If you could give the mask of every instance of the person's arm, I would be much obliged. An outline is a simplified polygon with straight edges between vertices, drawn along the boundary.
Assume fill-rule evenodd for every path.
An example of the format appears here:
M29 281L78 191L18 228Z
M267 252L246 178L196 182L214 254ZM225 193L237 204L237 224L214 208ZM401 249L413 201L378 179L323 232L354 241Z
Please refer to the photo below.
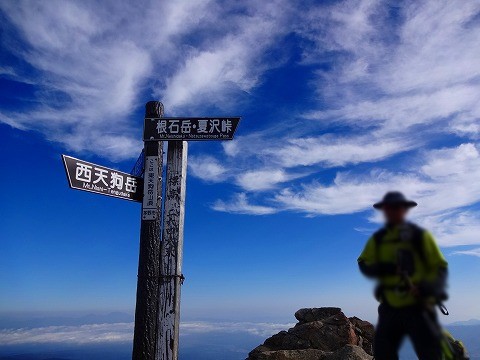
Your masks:
M429 279L421 282L418 287L420 295L423 297L434 297L441 300L445 300L448 296L446 291L448 276L448 264L433 237L429 232L425 232L423 240L425 259L429 267Z
M397 268L396 264L390 263L381 262L377 261L376 256L376 245L374 237L371 237L368 241L362 253L358 259L358 263L360 271L368 278L376 278L388 275L392 275L397 273Z
M360 271L367 277L372 278L376 278L388 275L393 275L397 274L397 265L390 263L382 263L382 262L374 264L368 265L365 261L359 260L359 265Z

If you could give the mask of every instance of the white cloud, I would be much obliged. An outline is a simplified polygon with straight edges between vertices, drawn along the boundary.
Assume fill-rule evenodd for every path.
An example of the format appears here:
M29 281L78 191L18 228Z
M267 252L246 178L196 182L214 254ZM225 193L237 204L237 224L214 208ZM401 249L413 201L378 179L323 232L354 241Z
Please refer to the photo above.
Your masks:
M477 60L480 54L475 40L480 36L480 27L476 22L469 23L480 9L479 5L468 1L457 7L432 0L421 6L411 3L397 9L399 20L388 19L391 14L386 3L374 0L347 0L330 5L322 5L310 10L303 21L295 25L294 29L300 36L310 40L312 45L304 45L303 62L309 65L331 63L332 70L318 72L317 86L319 95L329 103L327 110L305 112L306 118L318 120L320 129L333 125L347 126L343 132L313 136L309 133L314 126L299 122L295 132L287 131L288 138L277 131L274 140L268 131L243 137L224 145L224 152L231 157L244 159L242 172L251 171L252 165L260 161L264 169L258 170L267 172L272 163L276 165L276 173L281 174L284 169L299 166L319 166L326 167L347 166L384 160L396 154L425 147L440 133L454 133L476 139L479 129L480 107L477 100L480 95L480 85L476 79L479 71ZM266 190L273 186L250 187L246 185L245 190ZM458 58L464 67L458 67ZM305 127L304 134L297 129Z
M466 143L454 148L448 148L430 152L426 164L421 167L421 172L432 178L442 178L454 176L473 175L473 178L478 170L480 155L479 151L473 143Z
M218 332L227 333L244 332L264 338L272 335L280 331L288 329L295 325L292 323L285 324L273 323L264 323L242 322L221 322L217 323L201 322L187 322L181 324L181 335L189 335L199 333Z
M285 189L275 196L275 200L285 209L299 211L312 215L329 214L327 215L340 214L346 214L363 211L370 208L385 192L391 189L407 189L406 192L411 193L410 189L416 189L421 183L414 176L407 174L395 174L379 170L375 170L367 175L361 176L351 173L338 173L332 184L326 185L316 182L303 186L298 190L291 188Z
M236 195L229 201L218 200L213 204L212 208L217 211L232 213L240 214L261 215L265 215L272 214L278 211L278 210L272 207L260 205L256 205L249 203L247 197L245 193L241 193Z
M132 138L126 139L124 134L131 132L128 116L136 106L137 95L152 66L151 55L133 40L120 35L116 42L106 37L115 25L116 15L108 16L113 22L106 22L101 16L102 9L97 12L82 3L51 1L33 6L30 2L22 1L13 3L3 3L1 8L26 42L28 50L10 49L41 73L31 75L31 82L37 86L36 105L22 112L10 112L4 111L1 118L15 127L35 129L43 132L48 139L64 143L71 149L78 152L87 150L91 152L93 144L107 142L107 147L99 147L100 155L108 156L116 160L135 156L140 148L132 149Z
M476 1L463 1L459 3L444 3L436 1L428 1L421 3L412 3L401 12L407 18L399 31L400 42L387 66L391 73L384 72L381 81L382 86L393 92L409 91L413 89L428 91L471 81L480 75L480 69L475 60L480 54L480 50L476 44L480 31L478 23L475 19L480 10L480 4Z
M320 8L312 17L308 27L300 27L298 31L314 41L315 47L304 50L309 59L319 62L328 61L331 56L328 51L339 51L349 55L335 58L335 67L329 73L321 72L317 82L319 94L327 98L336 110L324 110L307 114L314 118L345 122L357 126L379 126L382 133L401 133L418 124L434 124L433 131L452 132L449 124L458 122L449 118L463 117L469 119L467 125L458 124L456 131L479 132L473 123L480 115L477 99L480 93L478 58L480 51L476 43L480 33L480 27L475 17L480 10L480 4L474 1L464 1L460 4L444 3L433 0L420 3L412 2L396 9L399 13L397 20L389 19L388 3L366 0L348 0L334 5ZM321 16L325 21L314 21L316 16Z
M36 90L33 104L21 112L1 111L0 121L21 129L36 129L74 152L93 151L114 161L136 157L140 149L139 122L130 117L143 102L139 99L150 91L164 99L167 108L175 112L197 110L199 106L229 107L237 94L251 92L260 85L266 72L285 63L279 44L294 32L295 44L302 48L302 59L294 66L303 66L314 75L309 83L316 90L308 100L319 99L317 104L288 112L279 123L222 145L225 157L193 156L189 167L193 175L209 182L231 181L247 192L257 192L255 205L249 202L245 193L238 194L228 201L218 200L212 208L221 211L264 215L288 209L308 214L341 214L364 211L385 191L394 188L403 190L422 204L414 213L427 223L439 228L444 244L474 243L472 233L461 228L476 228L477 211L469 208L480 201L480 188L473 179L480 177L479 150L475 143L480 135L479 74L480 3L473 1L463 1L455 4L433 0L406 3L392 9L389 3L378 0L347 0L305 8L282 0L271 2L246 1L241 4L211 0L197 0L185 2L167 2L145 1L140 8L124 0L99 4L53 1L34 4L28 1L2 2L0 8L25 43L18 47L6 42L7 50L33 67L29 74L6 67L0 68L0 74L34 85ZM342 166L332 183L321 182L301 183L301 177ZM446 139L463 145L434 151L429 149ZM382 165L395 154L407 153L398 160L396 171ZM375 169L355 166L373 162Z
M373 134L356 136L342 136L331 134L320 135L315 137L265 138L255 133L224 144L224 151L227 156L225 160L232 176L223 178L224 182L233 178L235 183L247 191L264 191L273 189L284 183L310 175L320 168L344 167L367 162L378 162L398 153L407 151L419 145L421 141L391 137L378 137ZM296 169L291 172L287 169Z
M224 108L232 102L231 95L232 91L248 92L258 84L260 77L264 71L278 65L273 63L267 64L262 60L264 53L269 47L273 46L280 36L288 32L287 28L283 26L285 16L287 12L285 1L278 0L271 2L261 2L247 1L243 4L246 14L245 16L236 16L230 14L225 36L218 41L214 42L201 49L194 49L186 55L182 64L175 73L166 80L166 86L157 92L174 111L189 105L189 110L193 104L205 106L205 102ZM220 22L226 21L221 14L217 14ZM220 8L226 5L221 3ZM218 22L214 25L219 26Z
M315 138L311 137L291 139L285 139L286 144L278 149L265 149L265 152L271 156L273 160L281 164L286 167L305 166L320 164L327 167L332 167L349 165L353 165L364 162L374 162L379 161L397 153L408 150L413 147L411 141L392 138L378 138L374 136L358 136L346 137L330 135L323 135Z
M480 244L480 241L478 236L480 229L480 217L477 212L471 211L453 210L455 211L446 211L438 215L423 216L419 219L422 225L432 231L437 238L440 244L444 246L455 246L476 245Z
M115 323L111 324L94 324L75 326L52 326L36 328L4 329L0 329L0 344L4 345L37 344L88 344L111 343L124 343L131 342L133 338L133 323ZM287 329L294 324L259 323L243 322L236 322L232 323L226 322L216 323L199 321L197 322L182 322L180 326L181 336L185 336L215 332L228 333L247 333L264 338L270 336L279 331Z
M477 114L459 114L450 122L449 126L453 132L461 136L465 137L469 137L473 139L478 139L480 136L480 123L479 118Z
M256 170L248 171L244 173L237 176L236 183L246 190L250 191L254 191L265 190L274 188L278 184L283 183L292 179L295 178L295 175L289 175L284 171L280 169L263 169L261 170Z
M480 160L478 145L472 142L437 150L430 149L433 140L440 142L453 134L475 140L480 135L480 90L478 61L480 49L476 44L480 34L480 3L466 0L460 4L445 3L432 0L420 3L411 2L391 10L388 3L372 0L346 0L311 9L303 22L296 24L295 31L300 36L310 41L303 44L303 64L310 66L320 65L316 79L312 81L321 100L321 110L305 110L304 118L317 121L315 125L299 121L295 129L305 128L304 133L297 131L285 138L269 139L266 132L245 136L223 147L227 155L260 163L267 171L274 163L278 172L301 166L309 166L309 175L325 167L346 167L337 173L333 183L318 182L300 183L289 180L280 192L268 185L264 199L279 211L290 210L312 215L325 214L346 214L365 211L388 190L397 189L418 200L420 205L414 212L415 217L438 235L441 244L446 246L478 244L478 212L471 207L480 201L480 187L474 179L479 178ZM376 164L374 169L358 168L353 165L368 162L377 163L405 151L410 152L398 160L395 171ZM327 135L310 135L311 130L329 131L331 126L343 129ZM378 222L378 214L369 219ZM325 71L325 63L331 66Z
M75 326L52 326L36 328L6 329L0 329L0 343L4 345L33 344L52 343L68 343L81 344L119 342L130 342L133 337L133 323L116 323L114 324L94 324Z
M263 55L278 34L286 31L281 25L286 10L277 3L261 4L252 1L244 4L245 11L234 12L230 7L234 4L220 4L216 1L197 0L185 2L170 2L144 1L140 7L126 1L108 1L101 3L50 1L33 5L30 1L3 2L0 9L13 26L14 30L25 43L18 47L10 42L2 45L33 68L27 80L15 75L16 80L33 84L36 90L33 101L21 111L1 111L0 121L20 129L33 129L44 133L49 140L60 142L74 152L94 152L114 160L134 158L140 150L139 141L141 119L131 119L132 114L143 105L145 92L152 91L162 96L168 110L173 111L181 106L209 103L222 103L230 89L248 91L258 83L260 77L271 65L261 61ZM192 46L189 37L202 32L209 36L199 37L196 45ZM13 76L9 68L3 67L1 73ZM104 148L95 147L105 141L110 145Z
M227 176L227 169L222 165L214 158L210 156L195 156L189 158L189 168L192 175L203 180L211 182L216 182L223 181Z
M427 125L432 124L437 126L432 130L440 132L451 132L449 124L455 117L468 115L478 119L480 111L476 100L480 93L480 87L468 85L459 85L440 89L426 94L420 93L413 95L402 95L374 100L363 100L346 105L340 109L307 113L307 117L314 119L345 123L356 126L375 127L377 136L387 136L403 134L406 139L412 131L411 127L418 125ZM475 130L469 128L470 132Z
M394 189L400 190L419 202L419 207L414 210L414 215L418 220L437 234L442 245L447 246L479 244L480 240L477 235L480 228L480 222L477 213L461 209L475 204L480 201L480 183L472 180L480 177L480 154L477 147L470 142L456 147L430 151L425 156L425 162L417 169L413 168L408 172L394 172L383 170L375 170L365 175L348 172L339 172L331 185L325 185L318 183L303 185L300 189L288 188L283 190L274 197L280 208L303 212L311 215L330 214L346 214L365 211L387 191ZM377 221L378 217L373 217L371 221Z
M18 75L12 67L8 67L0 66L0 76L14 77L14 78Z
M480 257L480 248L476 248L474 249L468 250L456 251L452 254L457 255L468 255L473 256Z

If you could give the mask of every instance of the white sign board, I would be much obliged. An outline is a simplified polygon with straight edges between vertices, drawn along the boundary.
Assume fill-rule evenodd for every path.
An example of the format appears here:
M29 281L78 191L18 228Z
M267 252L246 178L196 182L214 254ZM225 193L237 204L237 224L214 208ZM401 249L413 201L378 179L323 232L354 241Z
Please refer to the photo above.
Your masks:
M157 204L158 198L157 180L159 175L158 172L158 156L146 156L145 162L144 183L144 192L142 212L142 220L155 220L159 217Z

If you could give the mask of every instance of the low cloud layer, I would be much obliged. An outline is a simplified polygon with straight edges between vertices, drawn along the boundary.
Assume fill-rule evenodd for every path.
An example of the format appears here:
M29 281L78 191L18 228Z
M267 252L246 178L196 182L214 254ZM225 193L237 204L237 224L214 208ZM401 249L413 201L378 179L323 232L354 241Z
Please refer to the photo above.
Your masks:
M77 326L54 326L35 328L7 329L0 329L0 344L4 346L9 345L34 344L53 344L57 343L68 344L98 344L102 343L131 342L133 338L133 323L115 323L113 324L93 324ZM244 322L232 323L185 322L181 324L181 336L189 336L197 334L202 334L219 332L224 334L227 333L246 333L264 338L293 326L293 324L253 323Z

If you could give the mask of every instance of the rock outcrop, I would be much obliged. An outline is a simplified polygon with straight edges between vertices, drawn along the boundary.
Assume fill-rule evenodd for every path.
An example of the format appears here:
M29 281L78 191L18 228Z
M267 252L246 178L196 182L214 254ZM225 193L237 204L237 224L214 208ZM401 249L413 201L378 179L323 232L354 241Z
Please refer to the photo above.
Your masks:
M247 360L372 360L373 348L374 325L355 317L349 318L344 315L340 308L309 308L299 310L294 314L299 323L287 331L283 331L267 339L263 344L251 351Z

